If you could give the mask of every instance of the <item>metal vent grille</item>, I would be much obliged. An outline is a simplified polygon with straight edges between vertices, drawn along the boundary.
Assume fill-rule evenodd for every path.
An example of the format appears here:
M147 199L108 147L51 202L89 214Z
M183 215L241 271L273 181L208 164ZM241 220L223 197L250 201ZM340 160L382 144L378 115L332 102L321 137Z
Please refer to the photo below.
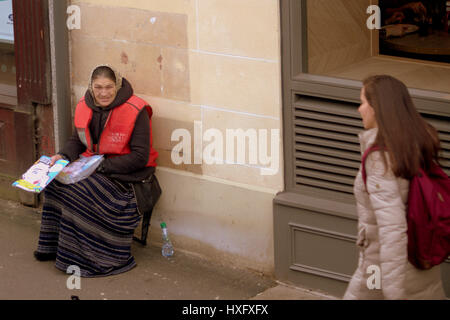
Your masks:
M359 142L357 134L364 129L357 109L359 105L303 96L298 96L294 108L294 134L295 148L294 152L295 170L295 185L304 186L335 191L352 195L354 179L360 166L361 156Z
M423 117L438 130L441 143L441 148L442 148L440 156L440 163L442 167L446 174L450 176L450 117L440 116L435 116L424 114L422 114Z
M323 189L346 194L353 194L353 183L360 166L361 155L358 135L363 129L362 121L357 110L358 104L347 103L319 98L303 96L298 96L294 108L294 141L295 185L299 187L305 186L314 188ZM445 172L450 176L450 117L423 114L421 115L438 130L442 149L440 162Z

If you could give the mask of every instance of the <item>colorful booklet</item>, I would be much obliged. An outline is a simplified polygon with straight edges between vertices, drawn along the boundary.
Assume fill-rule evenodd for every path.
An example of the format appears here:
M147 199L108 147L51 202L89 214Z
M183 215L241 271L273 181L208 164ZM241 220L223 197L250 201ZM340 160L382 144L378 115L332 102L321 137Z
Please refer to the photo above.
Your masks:
M63 169L56 179L58 181L65 184L72 184L84 179L88 177L93 173L103 160L103 155L94 155L89 157L85 157L81 156L80 158L73 162Z
M12 186L20 188L26 191L35 193L39 193L60 173L69 162L69 161L61 159L57 161L50 167L51 158L47 156L41 156L41 158L34 163L22 176L22 179L15 181Z

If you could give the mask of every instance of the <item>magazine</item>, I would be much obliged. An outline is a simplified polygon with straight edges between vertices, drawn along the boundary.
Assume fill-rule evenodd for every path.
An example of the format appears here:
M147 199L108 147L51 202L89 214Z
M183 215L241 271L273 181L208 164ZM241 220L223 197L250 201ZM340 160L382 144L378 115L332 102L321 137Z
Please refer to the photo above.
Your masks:
M61 159L57 161L50 167L51 158L47 156L40 156L42 157L38 160L23 174L21 179L14 182L11 186L17 187L26 191L36 193L40 193L61 171L68 165L69 161Z
M66 184L72 184L84 179L91 175L93 173L103 160L103 155L93 155L95 156L85 157L81 156L80 158L73 162L63 169L61 173L55 178L60 182Z

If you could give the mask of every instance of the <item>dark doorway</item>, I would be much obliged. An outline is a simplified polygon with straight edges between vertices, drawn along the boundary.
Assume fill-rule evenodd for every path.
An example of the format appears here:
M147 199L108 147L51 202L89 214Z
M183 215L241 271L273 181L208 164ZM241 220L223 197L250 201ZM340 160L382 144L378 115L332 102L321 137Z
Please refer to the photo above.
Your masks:
M32 164L36 157L36 144L37 140L35 122L38 105L51 105L50 82L51 78L50 64L48 4L47 0L9 0L0 2L0 142L0 196L6 199L19 200L17 191L10 187L12 182ZM47 125L53 126L53 122Z

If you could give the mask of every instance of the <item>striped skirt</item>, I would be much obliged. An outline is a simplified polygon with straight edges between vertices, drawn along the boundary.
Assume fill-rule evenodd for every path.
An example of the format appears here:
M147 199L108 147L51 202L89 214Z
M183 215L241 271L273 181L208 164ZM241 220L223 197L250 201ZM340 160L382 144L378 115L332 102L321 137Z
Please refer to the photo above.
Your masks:
M66 273L69 266L79 266L82 277L92 277L113 275L127 271L137 265L131 253L131 245L134 232L140 221L136 200L132 189L128 190L119 184L115 183L103 175L95 173L89 177L75 184L65 185L55 180L45 189L41 228L39 237L38 252L47 253L56 253L56 267Z

